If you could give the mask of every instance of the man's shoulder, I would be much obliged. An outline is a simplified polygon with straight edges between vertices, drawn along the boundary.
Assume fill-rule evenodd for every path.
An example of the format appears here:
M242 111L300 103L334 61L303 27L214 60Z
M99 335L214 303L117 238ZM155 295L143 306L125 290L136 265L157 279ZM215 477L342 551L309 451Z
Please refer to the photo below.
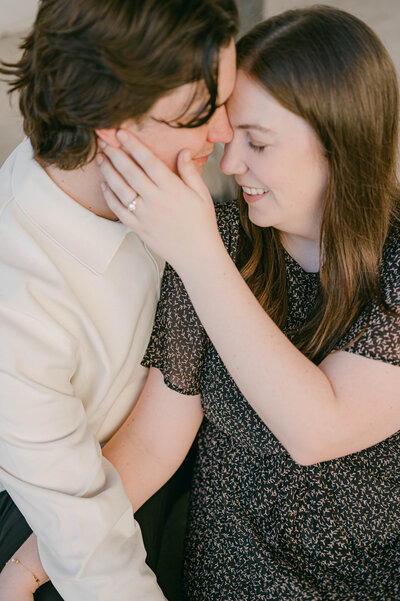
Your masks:
M13 193L12 180L16 162L19 151L20 145L14 149L14 150L8 157L3 164L0 169L0 219L4 209L7 205L13 198Z

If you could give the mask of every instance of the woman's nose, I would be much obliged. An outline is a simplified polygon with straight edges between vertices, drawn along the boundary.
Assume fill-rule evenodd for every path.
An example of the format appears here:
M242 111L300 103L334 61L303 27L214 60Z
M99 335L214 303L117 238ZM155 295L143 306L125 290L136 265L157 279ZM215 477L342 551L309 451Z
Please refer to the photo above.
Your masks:
M237 145L233 139L232 142L225 144L224 154L220 162L220 168L223 173L227 175L237 175L245 173L247 169L246 163L241 159Z

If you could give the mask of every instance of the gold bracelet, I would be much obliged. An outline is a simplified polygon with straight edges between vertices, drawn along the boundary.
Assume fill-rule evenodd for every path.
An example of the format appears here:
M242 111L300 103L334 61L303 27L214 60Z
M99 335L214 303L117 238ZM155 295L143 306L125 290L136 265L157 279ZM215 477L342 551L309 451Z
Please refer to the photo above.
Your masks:
M37 585L40 585L40 580L32 570L31 570L26 566L18 559L16 557L12 557L7 563L11 562L15 564L21 565L24 569L30 572L30 573L33 577Z

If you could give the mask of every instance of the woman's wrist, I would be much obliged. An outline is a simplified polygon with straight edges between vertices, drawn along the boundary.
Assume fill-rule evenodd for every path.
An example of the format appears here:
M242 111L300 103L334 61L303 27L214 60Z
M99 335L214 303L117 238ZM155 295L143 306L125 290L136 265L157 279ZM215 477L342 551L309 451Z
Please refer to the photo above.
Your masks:
M193 245L184 252L171 264L175 270L179 275L184 283L193 280L197 282L207 276L213 268L217 265L223 264L227 261L232 262L222 240L218 234L214 239L210 238L202 244Z
M3 580L7 583L9 590L13 590L13 595L17 596L18 592L24 593L28 592L34 594L35 592L42 584L39 578L26 566L19 561L15 561L9 560L5 565L0 575L0 580L3 586Z

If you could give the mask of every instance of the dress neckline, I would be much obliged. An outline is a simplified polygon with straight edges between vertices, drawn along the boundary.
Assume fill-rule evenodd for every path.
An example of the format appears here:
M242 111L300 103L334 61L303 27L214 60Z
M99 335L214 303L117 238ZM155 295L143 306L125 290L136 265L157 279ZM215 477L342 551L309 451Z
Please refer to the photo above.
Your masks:
M306 270L291 256L287 250L283 247L284 255L286 264L288 264L300 275L309 279L315 279L319 277L319 271L317 272L310 272Z

